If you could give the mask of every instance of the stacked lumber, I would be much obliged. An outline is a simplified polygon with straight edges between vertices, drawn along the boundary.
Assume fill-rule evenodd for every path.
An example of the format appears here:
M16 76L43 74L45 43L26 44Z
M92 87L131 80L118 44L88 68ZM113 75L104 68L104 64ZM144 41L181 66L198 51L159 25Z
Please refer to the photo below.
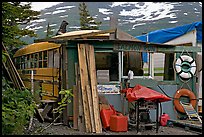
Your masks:
M79 44L78 47L79 70L80 76L80 87L82 99L82 105L84 117L85 131L91 133L100 133L102 132L102 128L100 116L99 107L99 102L98 98L97 85L96 73L95 62L94 50L93 46L85 44Z

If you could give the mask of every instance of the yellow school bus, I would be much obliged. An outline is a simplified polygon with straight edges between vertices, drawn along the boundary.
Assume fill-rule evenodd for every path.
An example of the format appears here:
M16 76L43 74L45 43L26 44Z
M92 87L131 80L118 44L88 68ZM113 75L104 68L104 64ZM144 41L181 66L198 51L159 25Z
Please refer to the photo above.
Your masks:
M14 55L14 59L15 65L25 85L28 89L31 89L31 70L33 70L34 76L34 81L35 89L36 87L40 87L43 94L42 93L41 99L44 100L48 100L46 99L53 100L57 100L58 96L59 96L58 92L60 88L60 82L59 78L61 75L60 60L61 50L61 46L62 45L53 43L45 42L38 42L40 43L35 43L28 45L23 48L19 49Z

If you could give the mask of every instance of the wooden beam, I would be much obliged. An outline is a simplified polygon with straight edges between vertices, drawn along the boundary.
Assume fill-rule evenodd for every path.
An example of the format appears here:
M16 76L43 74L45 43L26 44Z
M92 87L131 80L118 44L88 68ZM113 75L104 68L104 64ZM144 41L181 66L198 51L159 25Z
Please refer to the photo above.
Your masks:
M69 36L65 36L59 37L61 36L51 38L47 41L51 41L51 42L55 40L60 40L64 41L65 40L66 41L67 40L80 39L81 37L81 39L94 36L101 34L110 33L115 32L115 29L112 29L108 30L102 30L98 32L92 32L84 34Z
M89 85L86 85L87 96L88 100L89 111L90 117L91 128L91 132L95 132L95 125L93 111L93 103L92 99L91 90Z
M149 43L140 42L136 41L128 41L130 42L124 41L115 41L114 45L113 46L113 50L118 51L129 51L146 52L159 52L164 53L181 52L185 51L190 52L200 52L201 50L201 48L200 47L184 46L187 44L180 44L179 46L163 44Z
M85 53L85 45L83 44L79 44L78 47L78 51L79 65L80 71L81 87L82 95L83 107L85 120L85 124L86 132L91 132L91 127L90 118L88 102L87 93L86 86L88 81L86 80L88 80L87 75L88 75L87 70L86 58Z
M78 99L78 94L77 87L75 84L73 87L73 96L74 94L73 101L74 101L73 104L73 127L74 129L78 129L78 106L79 108Z
M77 125L74 121L74 127L80 131L81 132L85 132L85 126L83 110L82 99L82 95L80 85L80 76L78 63L75 63L75 72L76 82L77 98L77 100L75 96L74 98L76 101L76 108L74 108L75 111L74 112L78 114L76 114L77 116ZM78 106L77 104L78 102Z
M78 99L79 103L79 108L78 123L78 130L82 132L85 132L86 131L85 124L85 119L83 109L83 105L82 94L80 84L81 86L80 81L79 79L78 82L78 87L77 85L78 89L78 95L79 101Z
M88 63L89 61L89 65L88 69L89 67L90 82L91 86L92 100L94 105L93 106L94 120L96 133L102 133L102 128L100 116L99 107L99 100L97 88L96 70L95 59L94 51L94 47L89 45L85 48L89 48L88 53L87 55L89 60Z

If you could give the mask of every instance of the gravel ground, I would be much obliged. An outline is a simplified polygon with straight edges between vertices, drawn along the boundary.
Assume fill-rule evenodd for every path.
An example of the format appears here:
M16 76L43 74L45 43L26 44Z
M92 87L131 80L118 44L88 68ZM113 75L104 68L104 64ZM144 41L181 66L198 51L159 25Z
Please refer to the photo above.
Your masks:
M38 120L34 118L33 124L31 130L32 131L25 133L28 135L198 135L202 133L199 133L193 132L189 130L186 130L183 128L172 126L174 127L166 127L160 126L157 134L155 129L156 128L154 128L150 130L141 130L137 133L135 129L129 130L126 132L120 132L104 131L101 133L91 133L81 132L67 126L65 126L61 124L56 124L58 123L53 124L42 132L35 132L38 130L43 128L41 127L45 127L51 123L46 122L42 123L38 122Z

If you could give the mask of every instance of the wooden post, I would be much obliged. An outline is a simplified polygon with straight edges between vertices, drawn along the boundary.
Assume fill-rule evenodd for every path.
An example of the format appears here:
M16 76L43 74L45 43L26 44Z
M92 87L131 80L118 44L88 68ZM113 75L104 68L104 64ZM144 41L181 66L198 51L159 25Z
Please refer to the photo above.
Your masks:
M78 88L79 88L78 85L78 67L76 62L75 65L75 78L76 82L74 87L73 85L73 96L74 94L73 101L74 101L73 104L73 127L74 129L78 129L78 123L79 109L79 103Z
M31 70L31 92L33 96L34 94L34 88L33 75L33 70ZM32 126L33 120L33 114L30 118L30 121L28 130L30 130Z

